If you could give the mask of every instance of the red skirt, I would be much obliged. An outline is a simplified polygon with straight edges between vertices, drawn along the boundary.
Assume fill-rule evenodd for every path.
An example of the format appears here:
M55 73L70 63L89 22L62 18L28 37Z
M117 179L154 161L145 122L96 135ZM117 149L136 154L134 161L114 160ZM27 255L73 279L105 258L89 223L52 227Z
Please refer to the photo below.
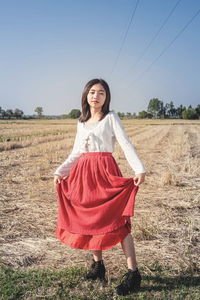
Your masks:
M108 152L88 152L82 154L71 169L68 177L61 180L61 184L57 184L58 202L58 216L56 232L56 237L62 242L74 248L93 250L103 250L111 248L118 243L122 241L131 231L131 222L130 217L134 215L134 209L135 197L139 187L134 184L133 178L124 178L112 154Z

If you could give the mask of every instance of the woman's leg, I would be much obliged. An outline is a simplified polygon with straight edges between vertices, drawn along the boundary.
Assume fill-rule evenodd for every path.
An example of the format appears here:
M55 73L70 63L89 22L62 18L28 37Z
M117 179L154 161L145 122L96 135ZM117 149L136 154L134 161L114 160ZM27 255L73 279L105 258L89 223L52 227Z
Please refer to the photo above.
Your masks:
M93 250L93 256L95 261L99 261L102 260L102 251L100 250Z
M135 270L137 267L136 255L135 250L133 237L132 236L130 232L126 237L121 243L123 251L126 257L128 269Z

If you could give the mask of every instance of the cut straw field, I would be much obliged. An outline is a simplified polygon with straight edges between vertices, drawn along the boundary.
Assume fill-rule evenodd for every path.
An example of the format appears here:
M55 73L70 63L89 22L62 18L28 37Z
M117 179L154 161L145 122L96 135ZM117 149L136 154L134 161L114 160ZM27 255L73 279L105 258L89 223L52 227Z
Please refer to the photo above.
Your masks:
M146 182L142 184L137 195L135 215L132 219L132 233L135 238L137 257L144 274L149 275L153 273L153 266L158 265L164 270L173 270L177 275L184 274L196 275L200 267L198 263L200 255L200 225L200 121L170 120L123 120L126 131L136 148L148 171ZM12 268L29 269L58 269L76 266L89 267L91 260L91 253L84 250L73 249L61 243L54 238L57 210L57 199L53 183L53 173L57 166L66 159L72 148L76 127L76 120L34 120L32 121L0 121L0 151L1 159L0 163L1 185L0 201L1 209L0 223L1 237L1 265ZM108 271L108 277L117 277L126 270L126 262L120 244L111 249L104 252L105 265ZM134 177L133 172L128 164L120 147L116 145L114 156L118 163L124 177Z

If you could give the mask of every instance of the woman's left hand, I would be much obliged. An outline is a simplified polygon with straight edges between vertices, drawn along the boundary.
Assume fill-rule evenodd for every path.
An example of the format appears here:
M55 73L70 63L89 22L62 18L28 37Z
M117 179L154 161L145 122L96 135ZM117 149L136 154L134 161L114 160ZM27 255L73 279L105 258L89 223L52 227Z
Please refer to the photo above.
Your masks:
M141 173L139 174L138 174L133 178L136 186L138 186L144 182L145 181L145 177L146 173Z

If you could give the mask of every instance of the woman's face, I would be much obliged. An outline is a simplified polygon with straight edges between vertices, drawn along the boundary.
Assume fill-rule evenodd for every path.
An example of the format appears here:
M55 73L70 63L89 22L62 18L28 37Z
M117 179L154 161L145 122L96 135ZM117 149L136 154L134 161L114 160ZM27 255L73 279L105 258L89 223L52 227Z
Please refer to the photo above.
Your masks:
M99 83L94 85L93 85L89 91L87 97L87 101L90 106L90 107L95 108L102 108L103 104L104 105L106 98L106 92L103 86Z

